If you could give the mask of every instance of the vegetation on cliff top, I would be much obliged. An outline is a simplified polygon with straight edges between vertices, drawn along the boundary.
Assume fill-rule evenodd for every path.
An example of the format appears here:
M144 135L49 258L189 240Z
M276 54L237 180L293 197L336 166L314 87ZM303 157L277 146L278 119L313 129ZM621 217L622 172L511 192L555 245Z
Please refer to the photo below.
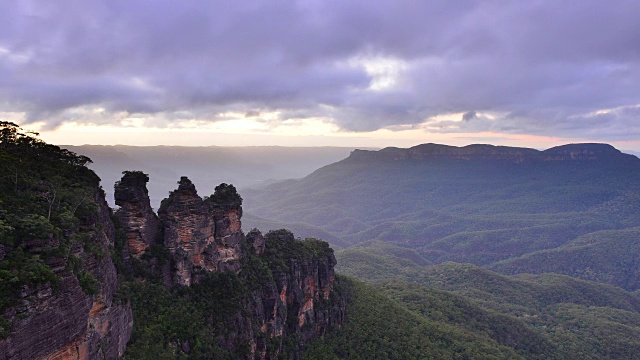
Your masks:
M241 206L243 199L238 193L234 185L230 184L222 183L214 188L214 192L208 199L209 203L214 206L219 206L232 208Z
M82 258L76 255L80 252L85 252L97 257L105 256L102 247L91 242L91 232L96 230L85 226L88 219L94 216L98 208L95 202L96 193L100 191L98 177L84 165L92 161L86 157L44 142L37 138L37 133L27 131L10 122L0 122L0 220L0 312L16 304L22 291L49 284L55 287L57 279L51 264L60 262L76 275L85 292L90 294L96 291L97 281L84 267ZM0 333L7 333L1 329Z

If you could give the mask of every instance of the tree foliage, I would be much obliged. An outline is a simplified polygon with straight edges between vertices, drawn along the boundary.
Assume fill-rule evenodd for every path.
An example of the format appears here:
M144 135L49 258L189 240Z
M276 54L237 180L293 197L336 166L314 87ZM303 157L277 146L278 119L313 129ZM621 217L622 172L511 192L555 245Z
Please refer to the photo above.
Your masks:
M395 249L387 244L373 243L341 251L336 254L342 271L357 275L371 284L376 291L430 321L442 322L477 335L486 336L503 346L511 347L518 355L528 359L544 358L565 359L634 359L640 350L636 335L640 329L640 298L637 293L628 292L618 287L555 274L506 276L477 266L450 262L437 265L424 266L407 259L412 258L411 254ZM386 265L382 267L377 263L381 258ZM380 249L386 249L386 259Z
M16 304L19 292L25 288L48 285L55 286L57 278L49 264L61 258L63 263L74 256L71 249L91 249L95 252L103 251L90 241L95 230L85 226L95 214L98 208L95 200L99 187L99 178L85 166L90 159L54 145L50 145L37 138L37 133L23 129L11 122L0 121L0 175L0 311ZM74 271L87 293L96 293L98 284L97 280L81 266Z

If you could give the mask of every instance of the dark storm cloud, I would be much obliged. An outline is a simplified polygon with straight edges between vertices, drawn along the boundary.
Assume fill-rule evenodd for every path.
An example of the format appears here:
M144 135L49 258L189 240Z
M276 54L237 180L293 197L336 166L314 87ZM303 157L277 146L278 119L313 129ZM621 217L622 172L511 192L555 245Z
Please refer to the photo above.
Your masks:
M477 118L477 116L476 112L472 111L470 111L463 114L462 119L464 121L469 121L473 119Z
M495 131L570 136L639 137L637 105L640 101L640 24L637 20L640 4L636 1L537 1L533 2L477 1L420 2L408 1L272 1L268 2L196 1L23 1L0 3L0 111L27 112L29 120L46 120L52 127L69 120L104 122L110 117L97 118L80 114L74 117L72 108L105 108L108 115L122 112L158 115L158 126L188 118L219 120L225 111L253 114L279 110L282 117L329 117L345 129L363 131L422 122L432 116L449 113L464 113L463 120L428 125L444 132ZM390 61L399 67L388 74L365 70L371 59ZM374 84L386 75L393 81L377 89ZM618 109L596 115L591 114L602 109ZM498 114L490 118L482 114Z

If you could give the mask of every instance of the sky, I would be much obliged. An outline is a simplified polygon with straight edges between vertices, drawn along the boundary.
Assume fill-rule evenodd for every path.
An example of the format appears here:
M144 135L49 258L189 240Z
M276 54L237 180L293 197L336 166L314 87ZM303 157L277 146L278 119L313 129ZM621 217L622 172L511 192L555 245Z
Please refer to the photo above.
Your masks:
M543 148L571 142L607 142L621 149L640 150L640 1L593 1L585 0L477 1L413 1L391 0L362 1L328 0L318 1L86 0L0 1L0 118L40 132L43 140L58 144L207 145L361 146L409 146L429 142L459 145L482 143Z

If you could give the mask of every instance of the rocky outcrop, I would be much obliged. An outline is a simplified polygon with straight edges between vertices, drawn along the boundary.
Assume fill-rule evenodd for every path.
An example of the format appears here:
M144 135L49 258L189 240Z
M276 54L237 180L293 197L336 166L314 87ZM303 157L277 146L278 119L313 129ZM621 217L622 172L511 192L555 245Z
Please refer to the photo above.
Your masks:
M347 160L352 161L388 161L411 160L461 160L465 161L478 160L491 160L504 161L516 163L552 161L593 161L604 160L629 161L640 162L635 156L624 154L610 145L590 143L564 145L541 151L535 149L477 144L460 147L428 143L416 146L407 149L392 147L385 148L377 151L365 150L354 150Z
M222 203L214 201L216 194L208 199L204 200L198 195L194 185L187 177L182 177L177 190L173 191L167 199L163 200L159 212L164 232L164 245L171 256L173 267L172 271L174 283L187 286L199 280L208 271L239 271L242 254L240 243L243 237L240 219L242 215L242 209L239 203Z
M257 229L252 229L246 236L247 241L249 245L253 248L253 251L257 254L263 254L265 250L265 240L261 232Z
M115 204L121 207L117 210L116 214L125 233L126 239L126 245L124 251L123 257L127 262L129 255L139 259L151 245L155 243L158 236L159 223L155 214L150 205L150 201L146 185L149 180L147 175L138 171L125 171L121 180L116 183L114 187Z
M335 278L334 268L336 264L336 260L332 250L324 242L322 250L310 255L291 258L288 263L288 269L274 275L278 293L273 309L274 317L268 316L265 320L265 324L271 336L278 336L288 319L277 312L278 307L286 304L287 316L293 316L296 320L291 322L288 331L300 333L302 343L325 334L328 327L341 324L344 318L344 309L339 302L328 307L334 286ZM266 235L267 240L265 246L269 246L276 242L291 247L295 247L294 242L299 241L295 239L292 233L286 230L272 231Z
M286 230L271 231L264 236L254 228L247 236L254 249L260 249L260 254L256 257L270 263L273 280L264 282L258 290L253 291L243 310L249 317L238 314L236 323L232 326L237 330L228 337L251 345L250 358L259 359L288 358L299 359L305 347L311 340L324 336L329 329L342 326L345 316L345 300L334 291L336 258L326 242L315 240L305 242L295 239L292 233ZM294 343L284 344L284 339L295 339ZM230 341L226 345L232 347L237 345Z
M114 247L115 230L109 216L109 211L102 191L97 191L94 200L98 210L92 215L83 218L75 237L85 241L72 244L68 254L47 258L47 263L53 270L58 279L57 284L46 283L33 288L26 285L21 292L19 305L8 309L2 316L12 322L11 332L7 338L0 341L0 360L51 359L117 359L123 354L131 333L133 319L130 305L114 302L114 293L117 287L117 273L108 251ZM49 241L49 246L59 244L60 240L53 236ZM88 279L95 279L91 287L86 286ZM74 267L83 263L82 270L74 271ZM38 252L40 248L32 247L29 251Z
M299 358L305 343L315 336L323 334L328 326L342 322L344 306L334 300L333 254L326 243L296 241L291 234L273 236L252 232L249 243L241 231L242 200L232 185L221 184L210 197L200 198L192 183L183 176L178 187L161 205L161 221L151 210L147 189L148 175L138 171L125 171L122 180L115 185L115 199L120 208L114 216L108 206L97 175L85 166L90 159L42 142L24 133L14 124L4 122L2 128L0 163L15 169L15 177L0 177L0 343L0 360L52 359L57 360L122 359L133 328L132 303L138 317L149 324L140 323L141 334L130 348L128 358L175 357L219 358L272 358L284 353L289 358Z
M225 327L231 331L222 340L221 347L231 350L250 345L250 358L262 359L277 358L284 350L289 358L299 358L306 343L322 335L331 327L341 325L344 320L344 301L333 290L335 278L334 267L337 261L327 243L317 240L305 242L295 239L291 232L284 230L270 232L264 236L257 229L251 230L245 238L241 228L242 200L233 186L222 184L216 188L213 195L204 199L199 196L193 183L187 177L182 177L176 190L162 202L159 212L164 234L164 244L171 258L173 283L182 286L189 286L201 282L208 272L231 272L257 283L246 283L256 289L246 295L242 308ZM293 347L284 348L283 339L297 339ZM261 274L249 274L259 268L257 264L269 264L267 269L258 270Z

